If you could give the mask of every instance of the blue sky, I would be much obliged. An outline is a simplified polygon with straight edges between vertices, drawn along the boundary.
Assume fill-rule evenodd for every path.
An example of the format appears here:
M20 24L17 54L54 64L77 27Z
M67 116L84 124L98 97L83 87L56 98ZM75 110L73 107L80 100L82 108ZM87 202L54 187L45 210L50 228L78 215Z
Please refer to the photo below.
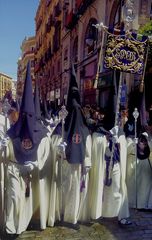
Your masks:
M21 55L21 52L20 47L25 37L29 37L35 35L35 20L34 20L38 6L39 2L39 0L0 0L0 72L2 72L8 75L14 79L16 80L17 78L17 63L18 59Z

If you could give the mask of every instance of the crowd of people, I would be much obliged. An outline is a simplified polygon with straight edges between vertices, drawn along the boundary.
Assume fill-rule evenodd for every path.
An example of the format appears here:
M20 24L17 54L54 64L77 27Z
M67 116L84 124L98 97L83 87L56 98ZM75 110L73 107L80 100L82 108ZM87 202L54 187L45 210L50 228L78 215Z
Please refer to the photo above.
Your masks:
M41 110L38 89L36 85L33 99L32 84L30 73L30 67L28 64L22 101L20 109L11 107L8 113L8 122L6 131L6 122L1 109L0 119L1 133L0 149L1 153L0 170L0 195L1 201L0 210L2 231L6 232L9 236L19 234L27 230L30 224L38 224L40 229L44 229L49 226L52 227L56 224L60 224L71 227L75 229L79 229L79 223L91 222L101 218L108 218L117 217L120 225L127 226L132 224L129 212L129 208L146 209L152 209L152 157L151 153L152 143L152 132L150 123L144 128L139 127L137 139L135 139L135 126L134 119L129 115L126 109L120 108L117 125L112 114L110 119L108 113L103 109L89 106L81 107L80 97L76 80L74 74L71 75L71 79L66 107L62 106L57 112L56 116L50 112L45 114Z

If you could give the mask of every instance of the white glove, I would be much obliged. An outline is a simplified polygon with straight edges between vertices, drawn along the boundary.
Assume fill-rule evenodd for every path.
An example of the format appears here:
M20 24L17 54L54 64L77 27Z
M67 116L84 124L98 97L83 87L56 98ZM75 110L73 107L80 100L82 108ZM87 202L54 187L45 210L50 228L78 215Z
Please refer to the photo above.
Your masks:
M65 150L67 145L66 142L61 142L57 147L59 153L61 154L65 154Z
M59 119L56 115L54 119L54 123L56 126L59 122Z
M115 134L112 138L112 142L114 143L118 143L118 136L116 135Z
M110 132L113 136L116 135L118 135L118 132L119 128L117 124L116 126L111 129Z
M24 166L27 172L32 172L34 168L34 165L31 163L27 163L29 164L25 164Z
M6 137L2 139L1 142L1 146L3 147L7 147L9 140L9 139L10 138Z
M111 129L110 132L112 136L112 139L113 143L118 143L118 133L119 127L117 125Z
M25 175L32 172L33 171L36 166L37 168L37 162L29 162L31 161L27 162L23 165L21 166L20 171L21 169L21 174L24 175Z
M87 166L83 168L83 174L85 175L90 171L91 167Z

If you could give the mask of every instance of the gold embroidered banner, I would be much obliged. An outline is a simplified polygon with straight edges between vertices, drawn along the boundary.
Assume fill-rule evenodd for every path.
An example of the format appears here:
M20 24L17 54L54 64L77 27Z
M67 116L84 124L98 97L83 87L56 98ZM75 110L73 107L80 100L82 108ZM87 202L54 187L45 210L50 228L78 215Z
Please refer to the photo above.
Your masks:
M133 73L142 74L144 66L144 61L145 53L147 45L147 39L145 40L141 39L141 41L134 38L132 34L127 34L123 36L119 35L115 35L110 33L108 35L105 55L104 62L104 67L108 69L117 69L121 71Z

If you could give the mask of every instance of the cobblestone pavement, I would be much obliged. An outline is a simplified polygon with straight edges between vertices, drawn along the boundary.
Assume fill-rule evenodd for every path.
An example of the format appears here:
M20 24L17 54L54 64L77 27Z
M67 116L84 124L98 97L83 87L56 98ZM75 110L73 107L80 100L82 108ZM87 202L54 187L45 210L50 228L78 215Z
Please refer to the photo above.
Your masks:
M64 227L58 226L50 228L50 227L43 231L29 230L25 232L19 236L12 239L21 240L35 240L33 239L40 240L95 240L152 240L152 211L147 211L131 210L132 225L125 227L121 227L118 223L117 218L107 219L101 219L98 221L92 222L91 224L85 225L80 224L80 230L75 230L68 227ZM8 240L8 237L1 237L0 240Z

